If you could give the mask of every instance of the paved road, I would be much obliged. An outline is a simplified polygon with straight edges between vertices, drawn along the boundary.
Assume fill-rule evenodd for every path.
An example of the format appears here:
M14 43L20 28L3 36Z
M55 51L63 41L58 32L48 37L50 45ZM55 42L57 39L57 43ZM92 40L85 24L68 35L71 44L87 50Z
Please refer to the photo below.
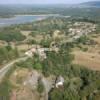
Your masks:
M21 57L23 58L19 58L15 60L13 60L13 61L9 63L2 67L4 68L0 69L0 81L3 79L6 74L11 68L12 66L13 68L13 65L17 62L24 61L29 57Z

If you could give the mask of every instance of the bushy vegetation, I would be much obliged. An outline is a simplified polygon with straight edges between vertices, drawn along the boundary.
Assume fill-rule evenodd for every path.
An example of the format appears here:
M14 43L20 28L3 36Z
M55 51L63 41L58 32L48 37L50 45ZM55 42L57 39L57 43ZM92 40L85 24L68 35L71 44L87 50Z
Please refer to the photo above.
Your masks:
M44 86L42 81L40 77L38 80L37 90L39 93L43 93L44 91Z
M0 99L2 100L3 97L5 100L11 100L9 99L10 97L11 89L12 87L8 79L7 81L3 81L0 85Z
M49 48L52 41L51 39L45 40L44 38L42 41L41 39L40 46L41 44L44 48L45 47Z
M85 44L90 40L87 36L82 36L76 40L76 43Z
M97 98L95 100L100 100L95 96L98 95L100 92L100 72L91 71L78 66L79 65L73 65L72 67L68 67L66 71L66 73L69 73L69 75L65 75L65 82L63 88L59 88L59 89L54 88L49 94L50 100L85 100L83 99L88 100L94 100L93 98Z
M32 59L30 57L27 61L18 63L18 66L21 67L29 67L27 68L31 67L38 70L41 70L46 77L47 74L47 76L52 74L57 75L62 74L60 75L64 75L66 73L65 69L66 71L67 66L70 66L71 62L72 61L74 57L70 52L71 50L68 48L65 49L65 50L61 47L62 48L58 53L54 52L46 52L47 58L48 59L43 59L45 60L41 61L38 55L36 53Z
M8 45L8 46L1 47L0 50L0 64L2 64L9 61L14 59L18 57L19 55L18 49L17 48L13 49L12 47Z
M0 83L0 100L10 100L11 93L13 88L15 88L15 87L11 82L9 79L9 78L12 73L16 68L16 66L12 66L14 67L10 69L6 74L4 78Z
M54 31L56 30L60 30L66 34L69 34L67 33L68 19L61 17L50 17L48 18L47 19L35 22L29 24L19 25L19 28L22 30L29 30L34 31L29 35L35 36L33 35L43 33L50 34Z
M1 30L0 33L0 40L3 40L8 42L17 41L21 41L25 39L25 35L24 37L20 32L20 31L9 28L5 28Z
M65 52L61 52L58 54L54 52L48 52L47 55L48 58L42 62L43 69L43 73L46 77L47 76L51 74L58 75L60 74L61 75L65 75L66 74L66 70L67 66L70 66L70 64L73 58L73 55L69 54L66 50L66 54Z

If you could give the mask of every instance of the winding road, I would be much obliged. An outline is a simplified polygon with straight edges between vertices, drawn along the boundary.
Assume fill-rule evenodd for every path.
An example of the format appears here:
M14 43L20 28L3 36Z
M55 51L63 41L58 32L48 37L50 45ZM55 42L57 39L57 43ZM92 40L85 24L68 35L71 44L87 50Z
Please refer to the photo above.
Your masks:
M16 62L24 61L29 57L24 57L20 58L19 58L15 60L14 60L11 62L5 65L4 65L2 69L0 69L0 82L1 82L3 78L4 78L6 74L13 66Z

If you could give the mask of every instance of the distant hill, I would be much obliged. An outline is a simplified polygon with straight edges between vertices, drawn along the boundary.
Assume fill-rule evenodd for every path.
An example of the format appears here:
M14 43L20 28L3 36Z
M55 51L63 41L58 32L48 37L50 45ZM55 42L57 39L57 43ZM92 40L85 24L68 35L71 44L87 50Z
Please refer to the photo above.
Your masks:
M92 2L87 2L79 4L82 6L91 7L100 7L100 1L90 1Z

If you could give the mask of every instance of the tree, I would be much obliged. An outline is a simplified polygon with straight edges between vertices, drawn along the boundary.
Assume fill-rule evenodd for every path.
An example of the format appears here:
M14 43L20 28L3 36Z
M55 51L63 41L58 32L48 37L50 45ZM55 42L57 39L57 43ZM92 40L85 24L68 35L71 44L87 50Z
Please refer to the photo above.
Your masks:
M18 48L16 46L14 50L15 57L19 57L19 55Z
M39 77L38 82L37 90L40 94L43 93L44 90L44 86L41 78L40 79Z
M58 89L53 89L49 94L49 100L64 100L64 98L63 91L62 91Z

